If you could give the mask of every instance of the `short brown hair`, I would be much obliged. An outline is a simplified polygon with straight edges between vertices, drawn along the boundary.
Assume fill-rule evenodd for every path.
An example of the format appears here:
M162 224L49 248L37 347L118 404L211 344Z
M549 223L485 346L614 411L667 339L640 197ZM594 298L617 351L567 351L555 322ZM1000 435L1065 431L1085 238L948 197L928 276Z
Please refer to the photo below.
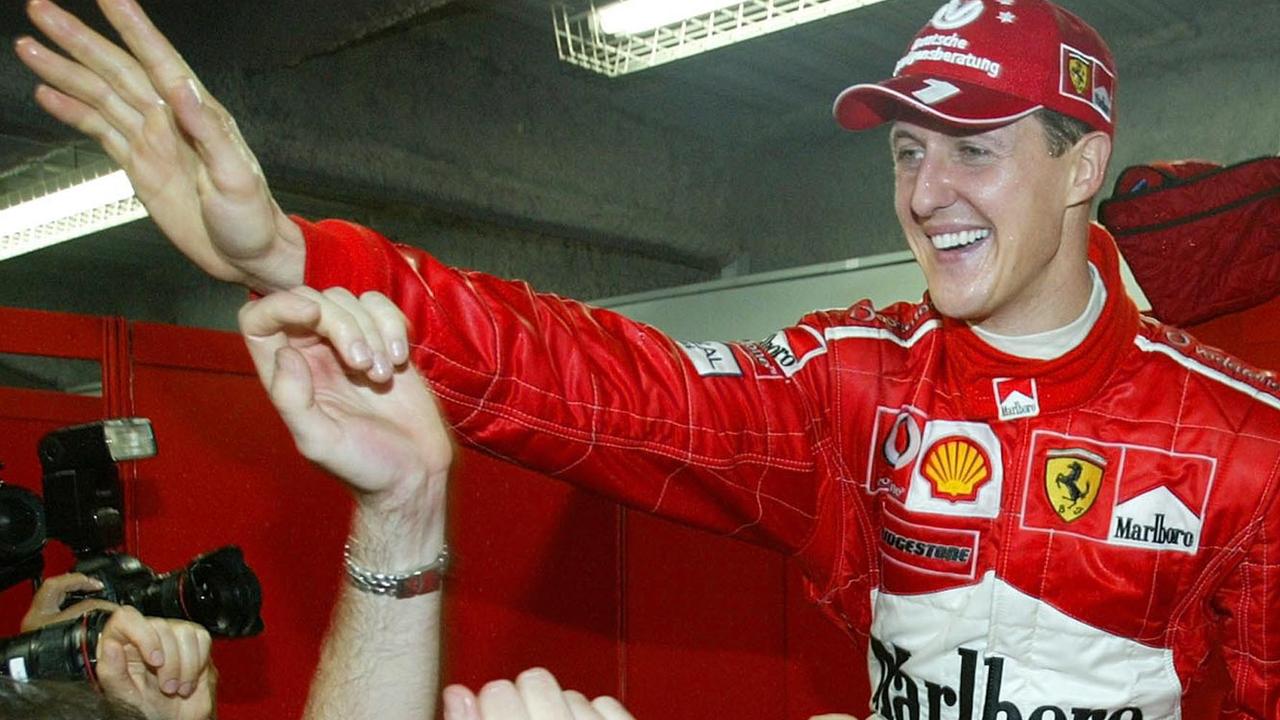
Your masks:
M1082 137L1095 130L1083 121L1046 108L1041 108L1033 114L1039 120L1043 129L1050 156L1058 157L1074 146Z

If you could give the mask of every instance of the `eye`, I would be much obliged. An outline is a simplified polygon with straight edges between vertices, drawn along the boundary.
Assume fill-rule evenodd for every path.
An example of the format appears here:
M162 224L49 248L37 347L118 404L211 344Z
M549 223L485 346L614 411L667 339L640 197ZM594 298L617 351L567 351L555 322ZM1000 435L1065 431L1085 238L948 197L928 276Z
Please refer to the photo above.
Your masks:
M894 152L894 156L895 164L900 165L913 166L919 164L923 157L923 149L917 146L904 146L897 147Z
M959 145L958 152L961 158L967 160L978 160L985 159L991 156L991 151L987 148L980 145L969 143Z

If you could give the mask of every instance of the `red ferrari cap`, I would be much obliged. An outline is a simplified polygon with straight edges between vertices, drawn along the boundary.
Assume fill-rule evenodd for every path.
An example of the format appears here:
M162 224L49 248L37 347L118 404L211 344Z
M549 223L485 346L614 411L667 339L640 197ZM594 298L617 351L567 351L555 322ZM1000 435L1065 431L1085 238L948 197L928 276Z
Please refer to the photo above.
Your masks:
M1081 19L1047 0L951 0L942 6L914 39L895 67L893 77L880 83L855 85L840 93L833 108L838 123L850 130L866 130L898 117L906 109L922 112L954 125L979 128L1005 125L1044 107L1083 121L1095 129L1113 134L1116 79L1113 55L1098 33Z

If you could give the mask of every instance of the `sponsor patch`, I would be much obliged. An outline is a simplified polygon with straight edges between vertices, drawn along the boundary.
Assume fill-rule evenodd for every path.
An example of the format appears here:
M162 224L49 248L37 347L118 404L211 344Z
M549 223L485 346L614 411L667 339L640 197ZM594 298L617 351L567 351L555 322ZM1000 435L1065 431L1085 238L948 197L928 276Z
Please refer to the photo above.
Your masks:
M1022 525L1025 529L1062 533L1110 545L1193 554L1198 551L1205 515L1216 472L1216 461L1208 456L1175 452L1147 446L1112 443L1037 430L1032 437L1031 459L1025 479ZM1078 474L1072 467L1072 461L1081 463ZM1096 490L1088 480L1097 474ZM1044 489L1038 493L1032 483ZM1089 505L1076 512L1086 501Z
M990 479L992 471L990 462L981 446L964 436L942 438L930 448L923 461L922 473L930 482L934 497L944 499L950 502L970 501L976 498L978 489Z
M681 342L680 345L693 364L696 372L701 376L742 376L743 373L730 347L726 343L706 341L708 342Z
M826 341L821 333L807 326L801 325L779 331L762 342L763 349L774 361L785 376L790 377L800 370L811 359L826 352Z
M880 549L884 560L895 565L931 575L956 577L968 580L976 576L979 535L978 531L929 527L911 523L894 515L886 510L881 515Z
M984 3L980 0L951 0L939 8L932 17L931 24L941 30L954 30L969 24L980 17L984 9Z
M1003 482L1003 463L1000 445L991 427L983 423L931 420L925 426L922 439L923 451L916 462L910 480L905 506L911 511L957 516L993 518L998 514Z
M1080 101L1090 105L1107 120L1111 119L1115 85L1115 76L1102 61L1062 43L1061 48L1061 63L1060 94Z
M759 342L745 342L738 345L746 354L753 363L756 377L764 379L783 379L784 377L778 366L768 354L763 343Z
M1009 378L998 378L993 380L993 389L998 407L998 418L1005 421L1022 418L1036 417L1040 412L1036 381L1032 378L1017 379Z
M878 716L890 720L914 720L921 718L959 717L965 720L980 717L973 709L978 707L984 720L995 718L1041 720L1055 719L1138 720L1148 717L1139 706L1099 707L1088 704L1087 697L1071 704L1018 703L1005 697L1006 662L1010 664L1009 674L1014 674L1012 660L974 648L957 647L953 676L956 685L940 684L937 677L930 679L914 677L908 665L913 653L896 644L871 636L869 650L874 670L871 703ZM945 709L959 705L959 714Z
M1063 521L1070 523L1080 519L1092 506L1103 483L1107 461L1103 456L1081 448L1049 449L1045 465L1045 488L1050 505Z
M866 491L872 494L880 492L888 493L901 502L906 494L914 464L920 452L922 444L922 429L926 421L925 416L913 408L905 406L901 408L878 407L873 425L873 435L866 479Z

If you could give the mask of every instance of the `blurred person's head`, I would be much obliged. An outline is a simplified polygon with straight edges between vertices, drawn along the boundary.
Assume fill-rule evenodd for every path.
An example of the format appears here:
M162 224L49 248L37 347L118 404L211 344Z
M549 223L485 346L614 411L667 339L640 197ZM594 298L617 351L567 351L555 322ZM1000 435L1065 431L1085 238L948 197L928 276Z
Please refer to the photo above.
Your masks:
M0 678L0 720L146 720L145 716L130 706L97 693L86 683L47 681L18 682L8 678Z

